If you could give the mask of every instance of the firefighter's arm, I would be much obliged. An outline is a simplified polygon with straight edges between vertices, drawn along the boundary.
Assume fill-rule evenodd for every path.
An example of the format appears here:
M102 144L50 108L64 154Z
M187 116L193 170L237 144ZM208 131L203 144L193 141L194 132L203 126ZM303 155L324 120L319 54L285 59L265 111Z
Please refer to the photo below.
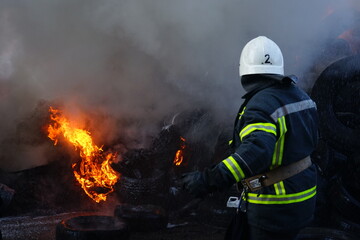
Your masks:
M239 135L241 143L230 156L221 162L221 169L227 173L228 177L232 179L234 182L238 182L245 178L264 172L271 164L277 138L277 127L275 122L263 111L249 107L246 111L241 120L244 123Z
M243 116L244 126L239 134L242 143L235 149L234 153L215 166L211 168L206 169L202 172L196 172L185 174L183 177L183 184L184 188L194 195L199 196L207 193L229 188L233 184L240 181L245 178L255 175L262 172L270 166L275 146L277 131L275 123L262 110L248 108Z
M268 133L254 132L242 142L242 144L235 151L235 152L221 162L219 167L225 172L229 178L233 179L234 182L238 182L245 178L258 174L265 171L271 164L272 154L274 150L276 139Z
M265 132L258 130L259 131L254 131L245 138L243 140L242 144L237 148L235 152L218 164L211 168L206 169L202 172L199 171L186 174L183 177L183 187L196 197L203 196L210 192L213 192L229 188L235 183L240 181L245 178L255 175L262 172L270 166L276 140L275 135L274 134Z

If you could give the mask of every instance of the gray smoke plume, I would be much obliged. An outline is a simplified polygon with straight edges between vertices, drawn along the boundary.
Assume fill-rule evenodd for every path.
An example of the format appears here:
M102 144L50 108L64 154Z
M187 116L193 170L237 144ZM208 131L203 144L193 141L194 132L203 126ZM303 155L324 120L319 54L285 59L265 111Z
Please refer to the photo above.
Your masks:
M333 30L352 23L353 1L333 0L306 1L218 0L184 0L180 1L158 0L110 0L106 1L84 0L21 1L1 0L0 5L0 110L2 114L0 128L0 169L17 170L44 164L50 160L47 154L52 143L45 140L42 126L48 105L56 103L72 118L84 119L83 115L87 116L84 123L101 144L113 143L120 139L133 147L143 146L164 126L170 123L175 114L196 109L206 109L217 123L232 124L232 119L242 101L243 90L238 77L238 63L241 50L247 41L262 34L274 40L282 49L285 58L286 72L303 76L319 54L321 47L332 34ZM325 20L333 12L340 12L341 21L330 25Z

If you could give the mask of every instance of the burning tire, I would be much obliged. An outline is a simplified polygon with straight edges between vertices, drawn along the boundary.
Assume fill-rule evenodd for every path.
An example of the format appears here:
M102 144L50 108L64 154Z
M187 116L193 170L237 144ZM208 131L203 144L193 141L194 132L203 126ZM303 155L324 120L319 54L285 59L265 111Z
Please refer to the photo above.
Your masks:
M357 237L352 235L352 234L342 231L333 229L325 228L314 227L310 227L302 230L299 234L296 239L299 240L354 240L358 239Z
M116 207L114 215L125 220L128 224L131 231L136 232L143 232L154 231L166 228L168 220L168 217L164 209L158 206L150 205L136 205L124 204Z
M312 90L312 97L317 104L320 123L320 131L324 138L328 140L332 147L341 151L352 151L360 148L360 141L358 141L360 134L360 109L359 111L360 100L359 96L360 90L360 56L353 56L338 61L332 64L323 71L317 80Z
M118 191L117 189L118 194L122 201L122 202L141 205L145 203L156 204L160 202L164 204L164 196L161 195L168 189L167 183L168 183L167 175L164 173L159 173L153 177L145 178L134 178L128 177L123 175L120 179L117 185Z
M129 230L126 223L120 219L114 217L108 216L81 216L68 219L61 221L56 227L56 240L121 240L129 238Z

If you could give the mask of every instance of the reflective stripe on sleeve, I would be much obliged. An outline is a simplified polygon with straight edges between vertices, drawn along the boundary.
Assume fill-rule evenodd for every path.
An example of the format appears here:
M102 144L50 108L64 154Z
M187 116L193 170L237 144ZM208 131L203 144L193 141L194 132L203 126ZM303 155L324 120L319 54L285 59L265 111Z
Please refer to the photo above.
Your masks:
M222 161L232 174L237 182L238 182L245 177L245 175L239 165L236 161L231 155L230 157L229 157Z
M239 135L241 140L246 136L252 132L258 130L268 132L274 134L276 137L276 125L271 123L254 123L248 125L242 129Z
M265 194L249 193L246 199L244 196L244 200L248 201L249 203L258 204L288 204L305 201L306 200L311 198L316 195L316 186L313 187L307 190L297 193L290 194L276 195Z
M316 103L310 99L309 100L305 100L289 104L282 106L277 109L271 114L271 118L275 121L276 121L280 118L288 114L290 114L296 112L302 111L307 109L314 108L316 109Z

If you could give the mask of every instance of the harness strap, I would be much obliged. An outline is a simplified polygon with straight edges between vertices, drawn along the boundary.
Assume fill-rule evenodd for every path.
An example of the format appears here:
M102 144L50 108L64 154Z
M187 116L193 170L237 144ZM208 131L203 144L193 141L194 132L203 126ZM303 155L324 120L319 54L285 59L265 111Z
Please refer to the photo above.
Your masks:
M311 166L312 162L311 161L310 156L308 156L296 162L285 166L283 165L273 169L263 174L256 175L242 180L241 183L246 190L255 191L260 189L264 187L270 186L281 181L293 176L299 173L307 168Z

